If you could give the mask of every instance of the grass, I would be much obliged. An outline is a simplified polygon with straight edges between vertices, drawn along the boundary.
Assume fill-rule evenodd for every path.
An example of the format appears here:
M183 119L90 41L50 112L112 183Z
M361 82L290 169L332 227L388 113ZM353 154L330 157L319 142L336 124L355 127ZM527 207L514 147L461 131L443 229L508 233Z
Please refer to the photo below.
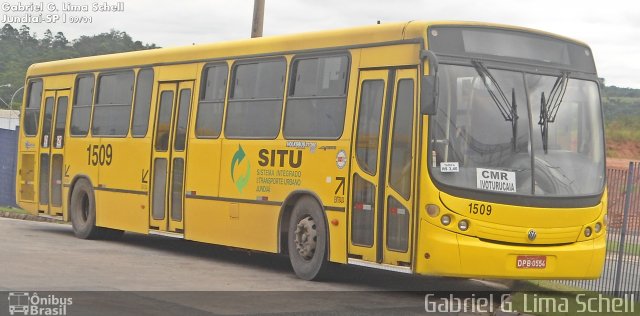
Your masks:
M9 206L0 206L0 212L5 212L3 211L16 213L23 214L27 214L27 212L26 211L19 208L17 208Z
M512 297L511 310L533 315L552 316L561 315L566 316L591 314L596 315L638 315L640 312L640 302L629 301L625 303L623 298L614 298L614 297L560 284L552 281L525 281L519 283L518 287Z
M614 158L632 158L640 156L640 115L628 115L630 116L625 116L607 119L605 125L605 131L607 151L607 156Z
M627 254L632 255L640 256L640 244L631 243L627 243L624 247L623 252ZM607 244L607 251L612 252L618 252L619 248L619 242L617 241L608 241Z
M605 133L607 140L612 141L621 141L640 142L640 115L635 115L633 116L626 116L614 118L607 120L605 124Z

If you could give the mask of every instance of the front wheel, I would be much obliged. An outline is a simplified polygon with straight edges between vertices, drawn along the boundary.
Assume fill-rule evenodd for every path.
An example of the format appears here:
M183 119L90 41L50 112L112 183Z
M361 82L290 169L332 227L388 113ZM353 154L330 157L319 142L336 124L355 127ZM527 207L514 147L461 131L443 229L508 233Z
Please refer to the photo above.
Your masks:
M303 197L298 200L293 209L289 223L288 240L288 249L290 261L294 271L299 278L306 280L316 280L321 278L327 266L327 229L325 220L321 208L313 198L309 197Z

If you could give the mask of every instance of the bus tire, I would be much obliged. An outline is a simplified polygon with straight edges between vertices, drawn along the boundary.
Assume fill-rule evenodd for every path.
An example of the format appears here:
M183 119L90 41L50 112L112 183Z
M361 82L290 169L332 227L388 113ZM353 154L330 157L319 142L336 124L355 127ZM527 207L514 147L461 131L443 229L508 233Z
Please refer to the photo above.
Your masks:
M294 206L289 223L288 238L288 249L290 261L293 269L297 276L305 280L317 280L321 278L328 265L327 258L327 230L324 215L321 208L313 197L306 196L299 199Z
M75 236L82 239L95 239L100 237L101 231L96 225L95 197L93 189L89 182L85 179L80 179L74 186L71 196L69 209L72 226Z

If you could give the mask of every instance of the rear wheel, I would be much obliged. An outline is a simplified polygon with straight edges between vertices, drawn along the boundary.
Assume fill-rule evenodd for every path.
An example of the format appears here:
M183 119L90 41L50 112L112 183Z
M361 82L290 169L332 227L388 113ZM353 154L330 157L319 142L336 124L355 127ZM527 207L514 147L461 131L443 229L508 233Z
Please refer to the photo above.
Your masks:
M90 183L85 179L80 179L75 185L71 195L69 210L73 229L75 236L82 239L97 239L101 238L112 239L118 238L123 235L123 231L97 227L96 224L95 198L93 189Z
M316 280L321 278L328 265L327 258L327 232L325 220L321 208L313 198L309 197L302 197L297 202L293 209L289 223L288 240L288 249L290 261L296 275L302 279L307 280Z

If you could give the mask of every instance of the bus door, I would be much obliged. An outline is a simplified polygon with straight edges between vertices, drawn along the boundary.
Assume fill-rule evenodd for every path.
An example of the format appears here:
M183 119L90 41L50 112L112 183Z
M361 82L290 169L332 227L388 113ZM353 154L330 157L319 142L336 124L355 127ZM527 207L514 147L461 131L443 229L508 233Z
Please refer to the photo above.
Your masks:
M63 157L64 151L65 131L70 90L46 90L44 94L45 104L40 142L40 171L38 184L39 186L39 214L58 217L63 216L62 206L63 202L63 195L62 190L63 186L64 166L64 161Z
M155 127L153 142L150 195L150 231L163 233L182 238L184 231L184 224L183 217L185 169L188 122L192 99L193 81L182 81L178 82L160 83L157 98Z
M414 221L416 209L414 191L416 171L416 112L417 68L403 69L368 70L360 72L358 92L359 100L358 112L356 121L355 138L352 145L351 184L351 200L349 212L349 263L384 268L391 270L411 272Z

